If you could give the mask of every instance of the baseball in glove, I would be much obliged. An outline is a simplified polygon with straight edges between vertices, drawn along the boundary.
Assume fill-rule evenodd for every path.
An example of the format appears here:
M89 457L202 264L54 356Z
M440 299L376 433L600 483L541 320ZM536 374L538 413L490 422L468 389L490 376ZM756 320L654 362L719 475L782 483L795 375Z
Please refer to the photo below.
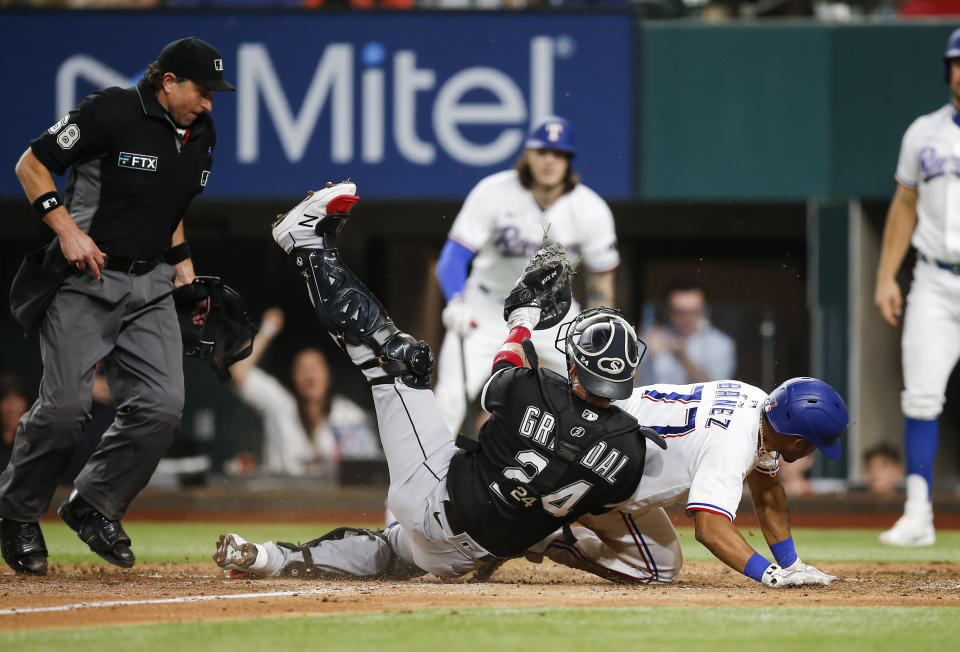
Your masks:
M563 246L559 244L552 244L537 251L526 267L504 302L504 319L508 320L512 311L518 308L533 306L541 308L540 319L534 329L538 330L547 329L559 323L566 315L570 308L572 299L571 277L574 273Z

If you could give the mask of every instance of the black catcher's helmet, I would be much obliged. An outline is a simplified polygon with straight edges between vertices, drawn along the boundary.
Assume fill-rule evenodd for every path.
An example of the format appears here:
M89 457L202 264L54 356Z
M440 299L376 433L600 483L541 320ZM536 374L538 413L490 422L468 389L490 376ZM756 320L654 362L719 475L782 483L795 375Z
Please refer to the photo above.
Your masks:
M224 283L218 276L198 276L192 283L177 288L173 293L180 323L185 355L210 361L220 380L230 379L229 366L249 356L252 350L253 339L258 331L258 327L250 317L242 296Z
M566 354L568 369L576 369L579 380L585 389L594 395L615 400L624 399L630 396L633 390L633 380L646 346L638 338L634 329L621 312L611 308L599 307L583 311L575 319L561 327L556 342L558 349ZM564 343L564 348L560 349L561 339Z

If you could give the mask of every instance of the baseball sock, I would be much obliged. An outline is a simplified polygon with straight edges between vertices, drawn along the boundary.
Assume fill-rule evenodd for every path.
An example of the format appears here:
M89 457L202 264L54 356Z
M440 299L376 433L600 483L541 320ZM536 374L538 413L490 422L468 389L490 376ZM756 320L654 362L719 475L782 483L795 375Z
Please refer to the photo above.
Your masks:
M939 434L938 419L925 420L906 417L904 428L904 444L906 455L906 469L908 475L920 475L926 482L928 491L927 500L932 490L933 469L938 443Z

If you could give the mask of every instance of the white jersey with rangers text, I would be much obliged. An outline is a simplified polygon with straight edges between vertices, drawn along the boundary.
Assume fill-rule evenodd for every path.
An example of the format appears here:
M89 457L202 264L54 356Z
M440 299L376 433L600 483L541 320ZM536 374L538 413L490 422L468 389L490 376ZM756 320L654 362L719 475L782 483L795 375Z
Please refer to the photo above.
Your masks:
M768 395L758 388L738 381L725 380L685 385L651 385L636 388L630 397L615 404L636 418L641 425L654 429L667 443L667 450L648 445L643 477L632 498L620 506L621 510L639 512L685 500L687 512L701 510L723 515L733 521L741 499L746 475L754 469L773 475L778 469L775 454L758 455L759 443L758 435L763 401Z
M918 222L910 241L920 252L932 258L949 263L960 263L960 117L952 105L948 104L934 112L917 118L903 136L896 174L897 182L909 188L917 189L919 194L917 208Z
M538 205L531 192L522 186L515 170L507 170L492 175L480 181L467 197L448 236L476 253L467 285L487 291L500 301L509 293L531 256L544 245L544 233L547 232L547 243L563 243L571 261L576 262L582 256L585 269L592 272L605 272L617 267L619 261L612 213L604 200L592 190L581 184L559 198L552 206L545 210Z

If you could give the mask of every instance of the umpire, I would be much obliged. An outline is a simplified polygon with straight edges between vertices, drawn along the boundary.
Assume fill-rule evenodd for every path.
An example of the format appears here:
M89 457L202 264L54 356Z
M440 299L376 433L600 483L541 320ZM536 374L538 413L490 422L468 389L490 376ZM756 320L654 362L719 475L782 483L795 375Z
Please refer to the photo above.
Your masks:
M0 477L0 540L4 560L18 573L41 575L47 572L47 551L38 521L47 513L57 480L70 460L76 440L88 418L96 363L102 359L117 411L116 419L74 482L75 489L59 509L59 515L95 553L117 566L132 567L136 558L120 522L132 500L148 482L180 422L184 399L181 338L171 290L195 278L182 220L187 206L208 182L216 133L210 115L213 91L235 90L223 77L223 58L210 44L191 36L168 44L135 88L110 88L91 94L66 116L33 141L16 165L16 173L36 211L56 235L32 271L27 257L11 290L11 309L25 327L38 326L44 371L37 401L20 422L11 461ZM70 167L64 200L57 192L51 173L61 174ZM49 299L40 296L44 278L54 276Z

